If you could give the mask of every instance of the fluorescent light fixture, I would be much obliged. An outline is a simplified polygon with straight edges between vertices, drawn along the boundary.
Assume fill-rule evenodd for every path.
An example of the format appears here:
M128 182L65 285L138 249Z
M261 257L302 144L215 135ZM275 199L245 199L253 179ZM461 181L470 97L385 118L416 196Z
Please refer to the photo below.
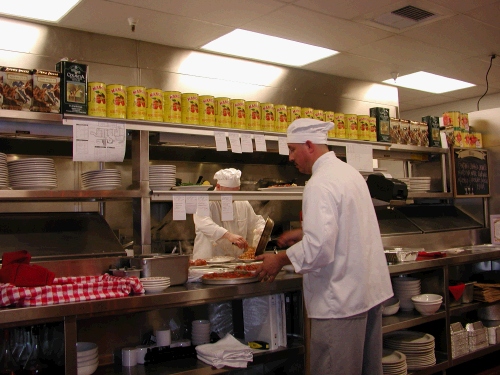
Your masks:
M389 84L412 89L439 94L475 86L476 85L470 83L437 75L430 73L421 71L404 76L400 76L395 79L391 78L382 82Z
M82 0L45 0L41 1L33 0L23 0L22 2L16 1L0 1L0 14L22 18L26 18L51 22L57 22Z
M338 52L330 49L314 46L294 41L239 29L235 30L201 47L202 49L225 54L286 65L293 66L302 66L321 59L337 54Z

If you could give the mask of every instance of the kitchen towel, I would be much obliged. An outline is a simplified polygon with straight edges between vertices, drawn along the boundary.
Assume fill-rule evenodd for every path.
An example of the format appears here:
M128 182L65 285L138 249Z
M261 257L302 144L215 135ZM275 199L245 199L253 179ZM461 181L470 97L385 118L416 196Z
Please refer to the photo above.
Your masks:
M0 270L0 283L8 283L13 284L18 287L33 287L51 285L56 275L51 271L41 266L29 264L31 257L28 251L20 250L22 251L7 252L2 255L2 267Z
M224 338L213 344L204 344L196 346L197 355L200 360L219 369L225 366L241 368L246 368L249 361L253 361L253 355L250 347L241 343L230 334L228 333Z

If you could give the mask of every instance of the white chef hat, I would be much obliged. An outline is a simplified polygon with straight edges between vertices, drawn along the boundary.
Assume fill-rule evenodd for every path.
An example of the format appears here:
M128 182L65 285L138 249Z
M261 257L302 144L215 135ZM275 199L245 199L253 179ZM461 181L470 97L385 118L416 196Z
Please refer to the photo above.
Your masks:
M304 143L308 140L316 144L327 144L327 134L329 130L333 129L335 123L331 122L326 122L309 118L301 118L293 121L287 128L287 143Z
M237 169L232 168L228 168L226 169L222 169L215 173L214 178L215 179L216 179L218 184L225 187L239 187L240 183L241 171Z

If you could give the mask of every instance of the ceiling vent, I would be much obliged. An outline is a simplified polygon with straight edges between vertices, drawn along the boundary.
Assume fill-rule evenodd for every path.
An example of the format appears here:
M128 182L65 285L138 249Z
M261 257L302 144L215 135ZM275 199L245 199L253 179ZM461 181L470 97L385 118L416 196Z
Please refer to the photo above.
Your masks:
M409 5L398 9L380 14L372 18L371 21L384 26L401 31L400 30L419 25L442 17L442 15Z
M435 14L419 8L412 6L406 6L397 10L390 12L395 15L407 18L416 22L418 22L428 18L435 15Z

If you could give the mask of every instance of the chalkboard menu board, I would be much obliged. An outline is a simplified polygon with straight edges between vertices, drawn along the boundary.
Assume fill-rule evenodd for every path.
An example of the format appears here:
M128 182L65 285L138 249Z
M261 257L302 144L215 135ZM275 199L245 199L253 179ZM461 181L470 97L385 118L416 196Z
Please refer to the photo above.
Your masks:
M482 149L458 148L452 148L453 179L453 189L455 197L487 197L490 195L489 184L488 161L487 151Z

